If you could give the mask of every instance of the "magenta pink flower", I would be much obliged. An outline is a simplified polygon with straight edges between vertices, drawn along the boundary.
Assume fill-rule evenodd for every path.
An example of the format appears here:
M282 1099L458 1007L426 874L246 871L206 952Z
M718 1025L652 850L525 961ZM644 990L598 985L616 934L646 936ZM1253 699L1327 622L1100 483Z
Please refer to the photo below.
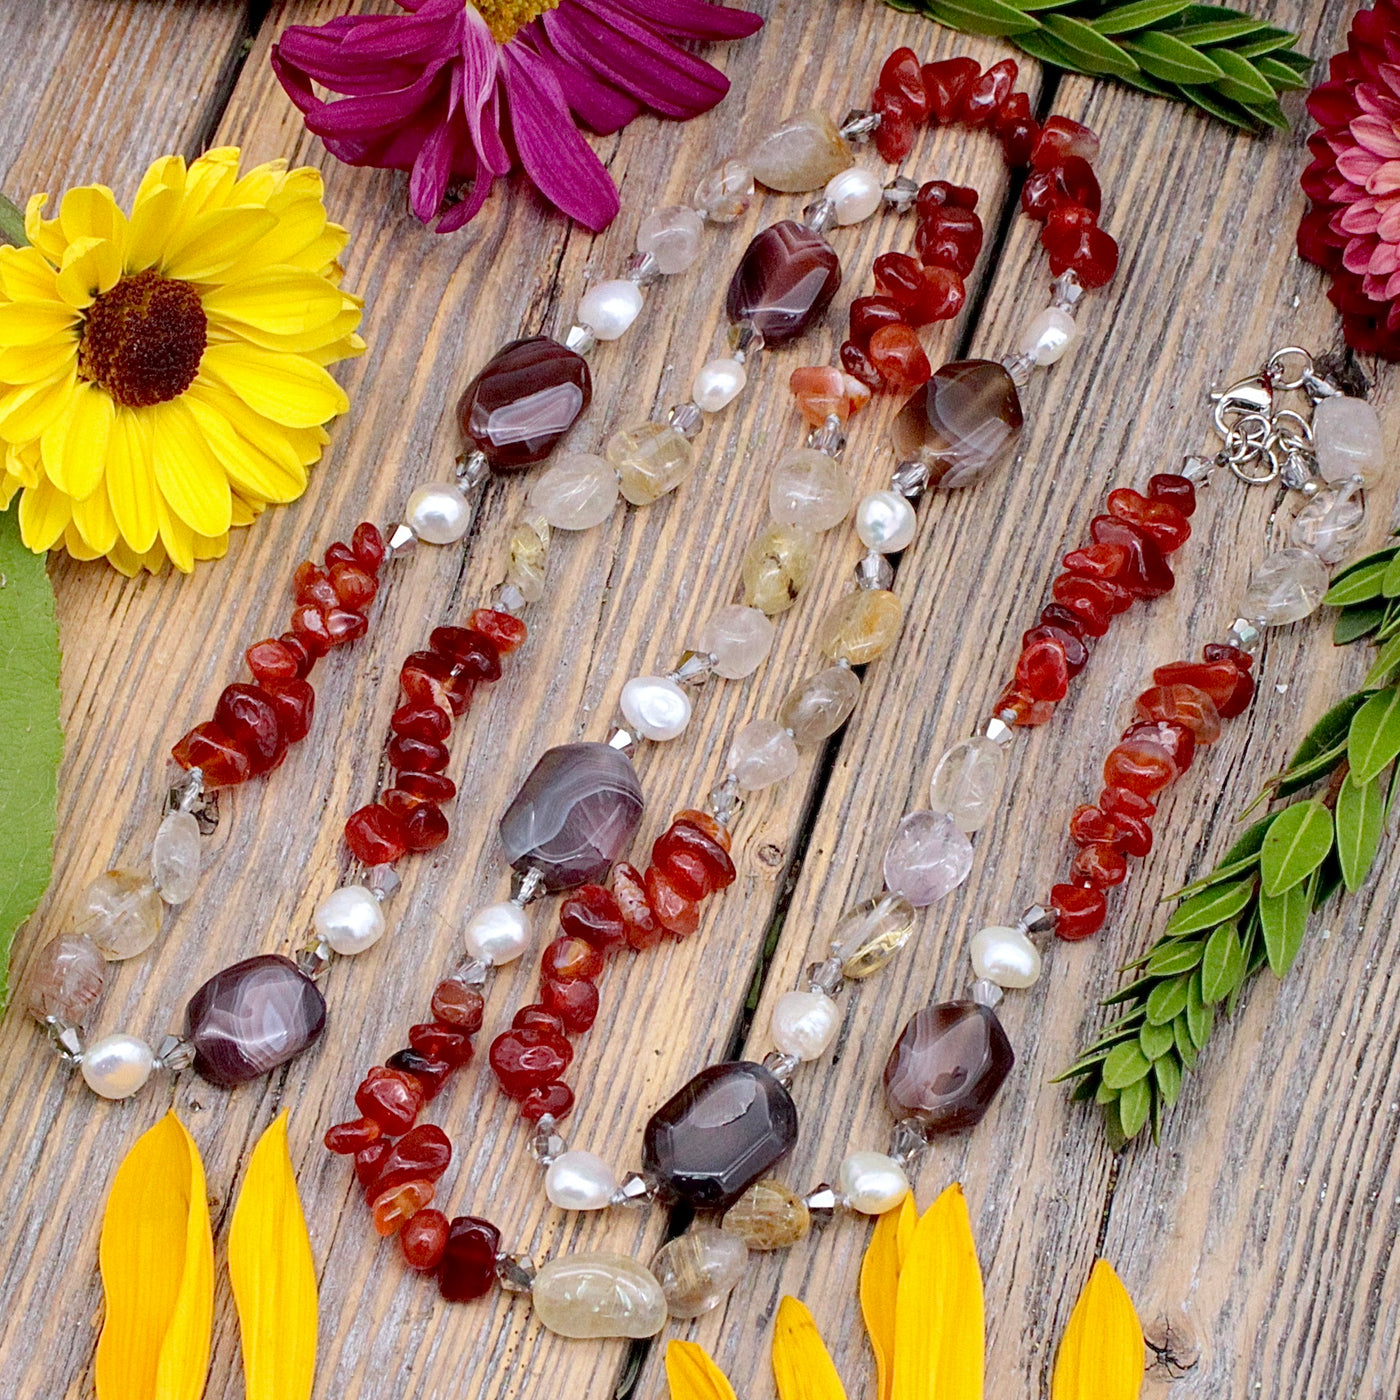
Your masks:
M762 25L759 15L694 0L395 0L408 14L342 16L319 26L290 26L273 46L272 63L281 83L331 153L348 164L407 170L410 208L426 223L439 213L438 232L458 230L481 209L494 180L517 164L556 207L596 231L618 213L618 195L611 178L575 125L575 118L600 135L617 131L643 110L683 121L713 107L728 91L728 79L675 41L744 38ZM470 181L470 192L457 203L447 203L450 187ZM340 96L325 101L313 84Z
M1371 9L1357 12L1350 30L1347 49L1331 59L1329 79L1312 90L1307 106L1320 128L1307 142L1314 158L1302 177L1303 190L1313 202L1301 221L1298 238L1299 254L1333 274L1330 298L1341 313L1346 340L1356 349L1400 360L1400 2L1381 0Z

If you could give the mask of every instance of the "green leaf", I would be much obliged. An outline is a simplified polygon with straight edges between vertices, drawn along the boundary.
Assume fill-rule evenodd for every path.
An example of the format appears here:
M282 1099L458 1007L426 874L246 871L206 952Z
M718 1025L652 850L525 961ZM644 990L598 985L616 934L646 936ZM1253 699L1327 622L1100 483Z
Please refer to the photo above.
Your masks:
M1155 1025L1149 1022L1143 1025L1139 1038L1139 1044L1143 1054L1150 1060L1156 1061L1174 1047L1173 1022L1165 1025Z
M1171 980L1159 983L1148 996L1146 1008L1148 1022L1154 1024L1168 1024L1187 1006L1191 976L1181 975Z
M1277 100L1272 99L1266 102L1246 102L1242 104L1257 122L1275 129L1285 131L1289 129L1289 122Z
M1227 921L1239 913L1248 902L1255 887L1255 881L1251 878L1229 884L1212 887L1182 904L1168 921L1165 932L1169 936L1197 932Z
M1331 748L1316 755L1306 762L1292 766L1275 780L1270 795L1274 798L1288 797L1302 790L1328 774L1346 759L1346 743L1343 738Z
M1151 31L1136 38L1123 41L1123 47L1147 73L1169 82L1188 84L1212 82L1223 76L1223 71L1217 63L1191 46L1163 32Z
M1353 773L1342 784L1337 796L1335 815L1337 850L1345 886L1349 892L1355 893L1364 883L1378 850L1384 828L1386 801L1379 776L1364 783L1358 783Z
M1153 1071L1161 1097L1168 1107L1174 1106L1180 1094L1183 1080L1183 1073L1181 1063L1174 1055L1166 1054L1154 1060Z
M1045 29L1077 56L1082 64L1092 72L1122 76L1137 73L1138 65L1121 47L1083 21L1062 14L1052 13L1043 21Z
M1199 1052L1191 1037L1187 1017L1187 1012L1183 1012L1175 1018L1172 1024L1177 1053L1186 1069L1194 1069L1198 1058Z
M1322 601L1325 605L1344 606L1367 601L1382 596L1383 582L1390 563L1398 551L1389 548L1367 558L1338 574L1333 580Z
M1280 49L1288 49L1300 37L1294 32L1279 28L1272 28L1248 37L1246 43L1235 42L1230 45L1234 52L1245 58L1252 60L1265 55L1270 55ZM1296 70L1290 67L1289 72L1290 77L1295 76Z
M1244 973L1245 957L1238 931L1234 924L1225 924L1215 930L1206 946L1201 967L1201 994L1207 1004L1218 1003L1227 997L1241 981Z
M1257 856L1261 850L1268 830L1274 819L1274 814L1269 814L1254 823L1244 831L1221 858L1221 865L1236 863L1250 856Z
M1382 576L1381 585L1381 593L1387 598L1394 598L1400 595L1400 555L1391 560Z
M1333 640L1336 646L1346 645L1374 631L1384 619L1386 610L1383 605L1369 606L1356 605L1342 611L1334 627Z
M1091 23L1098 32L1107 35L1119 34L1160 24L1164 20L1174 17L1189 7L1191 0L1137 0L1137 2L1115 6Z
M996 37L1003 37L1033 32L1039 28L1039 22L1004 0L926 0L927 11L938 22L961 31Z
M1349 729L1352 719L1369 697L1369 692L1362 691L1350 695L1326 712L1314 725L1297 748L1289 762L1289 770L1295 769L1343 741Z
M1244 103L1270 103L1274 97L1273 89L1249 60L1239 57L1237 53L1227 48L1217 48L1210 51L1211 55L1219 64L1226 76L1213 86L1224 97Z
M1114 1048L1105 1061L1102 1073L1103 1082L1108 1088L1120 1090L1142 1079L1150 1071L1150 1063L1137 1042L1127 1042Z
M1259 907L1262 930L1269 966L1276 976L1282 978L1291 968L1304 938L1313 895L1313 881L1297 885L1278 896L1261 896Z
M1348 733L1348 755L1352 776L1359 782L1365 782L1378 774L1400 754L1400 686L1391 686L1372 695L1352 718Z
M1127 1141L1136 1136L1146 1124L1151 1109L1152 1095L1150 1082L1145 1078L1131 1085L1119 1095L1117 1104L1119 1124L1123 1139Z
M1188 999L1184 1014L1190 1040L1197 1051L1203 1049L1209 1038L1213 1025L1214 1011L1203 995L1201 974L1197 973L1193 978L1188 991Z
M16 247L28 247L28 240L25 233L23 212L2 194L0 194L0 243L6 243Z
M1332 813L1317 800L1298 802L1280 812L1267 835L1261 853L1261 879L1263 893L1277 896L1307 878L1323 861L1332 847L1334 836Z
M1015 37L1015 43L1029 55L1043 62L1074 72L1093 75L1091 70L1085 68L1073 51L1044 29L1040 29L1033 33L1019 34Z
M1363 682L1363 689L1377 689L1392 683L1400 670L1400 636L1394 636L1384 643L1377 652L1375 659Z
M1308 87L1308 81L1291 67L1277 60L1267 50L1251 52L1247 49L1242 49L1238 52L1252 60L1259 71L1276 91L1300 90Z
M15 931L37 906L51 875L56 806L56 782L63 744L59 715L59 647L52 590L44 556L31 553L20 541L16 509L0 515L0 752L5 756L0 763L0 853L0 1011L7 1001L9 948Z
M1339 859L1334 848L1317 873L1311 904L1315 912L1343 887L1343 878Z
M1253 869L1258 863L1258 856L1257 852L1230 863L1221 862L1205 877L1181 889L1163 897L1161 902L1183 900L1215 885L1232 879Z
M1160 941L1149 956L1144 969L1146 975L1154 977L1168 977L1189 971L1199 964L1202 954L1201 940L1186 938Z
M1236 15L1228 19L1194 24L1187 23L1168 27L1168 31L1184 42L1197 47L1214 44L1224 44L1240 38L1253 35L1268 27L1266 23L1249 17Z

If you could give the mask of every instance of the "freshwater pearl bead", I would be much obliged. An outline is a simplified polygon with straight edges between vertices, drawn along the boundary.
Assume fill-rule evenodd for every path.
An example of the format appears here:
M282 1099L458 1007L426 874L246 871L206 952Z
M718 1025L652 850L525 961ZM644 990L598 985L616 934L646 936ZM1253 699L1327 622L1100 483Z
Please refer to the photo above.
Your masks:
M498 966L504 965L521 956L531 941L532 930L530 918L524 909L508 900L483 907L471 916L464 931L464 940L469 954Z
M119 1033L100 1038L84 1051L81 1061L81 1073L89 1088L101 1097L112 1100L124 1099L136 1093L145 1085L154 1067L154 1054L147 1044L134 1036Z
M321 902L314 915L314 923L317 933L337 954L352 956L371 948L384 935L386 924L380 902L368 888L360 885L348 885L336 889Z
M641 736L651 740L664 741L678 737L688 725L692 711L692 701L678 684L666 677L652 675L633 678L624 685L620 699L620 708L629 725Z
M840 1163L838 1181L850 1208L866 1215L880 1215L900 1205L910 1188L906 1174L894 1159L884 1154L866 1151L858 1151L850 1154Z
M704 222L702 216L691 207L671 206L653 212L639 226L636 238L637 251L643 254L650 253L656 260L659 270L667 276L687 270L699 256Z
M1080 336L1080 328L1073 317L1060 309L1051 307L1040 312L1028 322L1022 334L1018 348L1023 353L1033 356L1037 365L1047 366L1055 363L1076 344Z
M917 523L916 513L907 499L895 491L881 490L866 495L857 505L855 519L857 533L862 543L869 549L884 554L897 553L907 548L914 539Z
M866 220L880 208L883 197L882 182L874 172L864 167L855 166L840 172L827 183L823 194L835 204L837 224L850 225Z
M746 386L747 380L746 370L739 361L727 357L708 361L697 373L692 384L692 400L704 411L713 413L720 411L736 399Z
M1008 927L991 926L982 929L971 939L970 956L975 976L989 980L1003 988L1022 989L1032 986L1041 975L1042 959L1039 951L1021 929Z
M549 1164L545 1179L545 1191L550 1202L561 1209L576 1211L600 1210L608 1206L617 1188L616 1176L610 1165L595 1154L581 1150L569 1150Z
M618 279L599 283L585 294L579 305L578 319L592 329L599 341L611 341L620 337L630 326L641 311L643 298L640 288L634 282Z
M464 536L470 524L470 509L466 498L451 484L431 483L417 487L409 496L406 509L406 520L419 538L431 544L444 545L456 542Z
M802 1061L815 1060L823 1054L834 1036L840 1020L839 1008L832 998L817 990L793 990L780 996L774 1006L771 1021L771 1033L775 1047L781 1052L794 1055Z

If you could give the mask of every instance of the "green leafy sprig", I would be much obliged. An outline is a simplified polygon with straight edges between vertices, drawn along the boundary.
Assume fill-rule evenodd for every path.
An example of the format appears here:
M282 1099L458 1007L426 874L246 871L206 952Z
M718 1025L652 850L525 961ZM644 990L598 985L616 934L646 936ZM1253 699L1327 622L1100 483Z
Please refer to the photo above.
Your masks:
M1186 0L1137 0L1119 5L1098 0L885 0L895 9L924 14L949 28L1007 39L1042 62L1074 72L1117 80L1142 91L1191 104L1233 126L1251 131L1289 126L1277 100L1283 91L1307 88L1312 59L1293 48L1298 35L1228 6L1194 4Z
M1361 688L1334 706L1312 727L1283 771L1268 782L1260 799L1282 804L1249 827L1208 875L1172 896L1180 901L1159 941L1125 970L1136 975L1104 1003L1118 1013L1059 1080L1074 1082L1072 1098L1099 1104L1111 1143L1120 1147L1150 1125L1155 1136L1212 1034L1217 1009L1232 1014L1247 984L1266 966L1280 979L1293 967L1307 935L1309 915L1341 889L1354 893L1363 884L1375 860L1396 788L1400 754L1400 548L1392 547L1362 559L1336 576L1324 601L1343 608L1333 633L1339 645L1370 635L1382 646Z

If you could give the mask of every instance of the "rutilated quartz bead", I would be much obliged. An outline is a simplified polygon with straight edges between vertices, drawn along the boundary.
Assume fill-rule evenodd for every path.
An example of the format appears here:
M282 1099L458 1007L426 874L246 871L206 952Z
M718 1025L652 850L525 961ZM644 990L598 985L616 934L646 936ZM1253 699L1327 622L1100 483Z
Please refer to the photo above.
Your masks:
M852 163L850 149L830 117L823 112L813 110L788 119L766 134L750 153L748 163L755 178L769 189L787 193L802 193L819 189Z
M943 898L966 879L972 865L972 845L968 838L946 814L923 811L915 811L904 815L884 856L883 871L886 885L890 890L903 895L917 908L925 907Z
M52 1019L71 1025L80 1025L102 995L106 976L104 960L98 948L89 938L76 934L64 934L53 939L41 949L31 964L26 982L26 1006L31 1016L41 1024Z
M849 512L853 497L850 480L843 468L828 454L809 448L797 448L785 454L779 461L770 480L769 507L772 519L780 525L797 526L816 532L826 531L841 523Z
M554 528L575 531L593 528L608 519L615 507L619 490L616 469L602 457L586 453L567 453L546 470L532 485L529 498L530 506Z
M765 1251L790 1247L805 1237L810 1229L811 1219L807 1206L800 1197L781 1181L773 1178L766 1178L751 1185L723 1216L721 1227L724 1232L737 1236L750 1250Z
M546 562L550 537L550 527L542 515L531 514L514 527L509 540L506 582L515 586L527 602L539 602L544 596Z
M774 626L765 613L758 608L732 604L719 609L703 627L699 641L700 651L714 657L714 673L726 679L741 679L752 673L768 655L774 638Z
M735 737L728 752L727 765L743 791L758 791L788 777L796 770L799 760L796 744L783 726L769 719L759 718L748 722Z
M750 207L754 193L754 175L750 169L737 160L728 159L706 174L697 185L693 199L694 207L708 220L720 223L728 223L740 218Z
M161 822L154 839L151 861L153 882L163 902L173 905L182 904L191 898L197 885L201 864L199 824L193 813L177 810L167 814Z
M771 617L791 607L809 580L815 563L816 540L811 531L800 526L775 524L769 525L756 539L745 554L742 569L746 603Z
M783 700L778 713L778 724L791 731L794 742L800 747L809 747L821 742L837 731L848 719L859 699L861 687L859 678L847 667L832 666L803 679Z
M933 811L947 813L964 833L971 834L980 830L992 816L996 797L1005 768L1005 752L1002 746L989 738L977 736L954 745L941 757L931 780L930 807Z
M902 895L886 891L880 895L860 902L846 911L841 917L831 935L830 948L832 956L840 958L842 975L848 978L861 979L871 975L888 964L908 940L913 930L916 916L913 905Z
M651 1262L651 1270L661 1287L670 1315L680 1319L690 1319L702 1316L720 1305L742 1278L747 1264L747 1246L733 1234L711 1225L699 1225L661 1247Z
M75 922L75 934L90 939L107 961L121 961L145 952L159 936L164 907L155 886L146 878L129 871L110 870L94 879L88 887Z
M608 439L605 448L606 457L619 473L621 494L632 504L639 506L650 504L677 487L694 468L694 447L683 435L667 423L648 422L632 428L619 430Z
M818 641L822 650L834 660L854 665L864 665L874 660L890 648L897 639L902 623L903 613L902 604L894 593L881 589L857 589L838 600L828 611L819 628Z
M541 1324L556 1335L582 1339L612 1337L646 1338L655 1335L664 1327L667 1314L666 1301L659 1282L644 1266L628 1256L603 1252L573 1254L546 1262L534 1279L530 1298Z

